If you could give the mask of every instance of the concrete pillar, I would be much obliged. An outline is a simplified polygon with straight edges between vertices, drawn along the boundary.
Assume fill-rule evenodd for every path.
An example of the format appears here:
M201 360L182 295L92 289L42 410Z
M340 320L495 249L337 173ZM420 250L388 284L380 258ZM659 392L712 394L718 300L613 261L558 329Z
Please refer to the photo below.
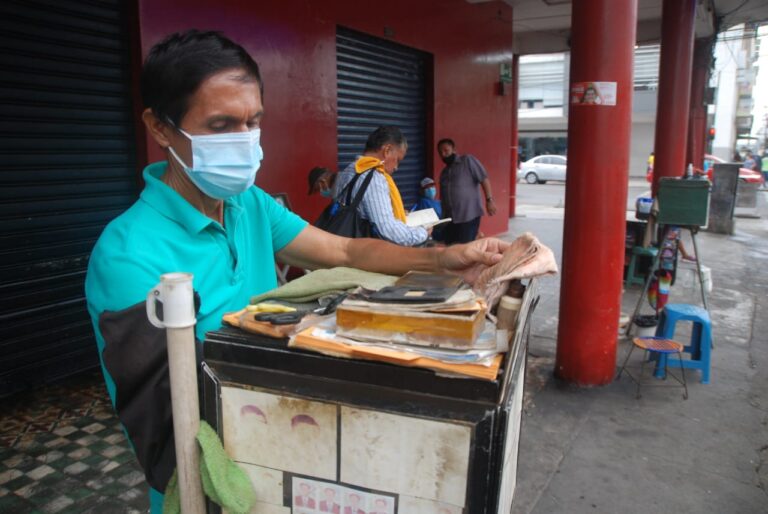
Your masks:
M519 127L518 118L519 90L519 54L514 54L513 58L512 69L513 78L511 96L512 107L511 114L511 130L510 157L511 167L509 185L509 218L515 217L516 201L516 191L518 164L518 157L519 153L518 140Z
M660 177L679 177L683 175L686 165L686 153L690 103L692 59L694 36L694 21L696 0L664 0L662 11L662 35L654 153L654 174L652 187L653 197L657 194Z
M633 88L633 61L637 16L637 0L582 0L573 7L572 22L568 139L568 170L566 188L560 308L555 372L558 377L580 385L600 385L613 381L616 367L616 349L621 300ZM595 87L597 95L587 91Z

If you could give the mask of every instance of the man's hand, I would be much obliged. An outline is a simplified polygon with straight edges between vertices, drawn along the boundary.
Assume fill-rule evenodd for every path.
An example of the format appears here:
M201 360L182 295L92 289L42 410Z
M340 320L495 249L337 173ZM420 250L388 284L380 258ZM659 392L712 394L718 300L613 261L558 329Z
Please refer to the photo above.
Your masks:
M497 210L497 208L493 199L494 198L488 198L486 201L486 210L489 216L492 216L496 214Z
M467 244L455 245L447 248L439 255L439 266L445 271L461 276L463 280L469 284L473 283L484 269L497 263L501 260L503 253L511 244L494 238L487 238L474 241Z

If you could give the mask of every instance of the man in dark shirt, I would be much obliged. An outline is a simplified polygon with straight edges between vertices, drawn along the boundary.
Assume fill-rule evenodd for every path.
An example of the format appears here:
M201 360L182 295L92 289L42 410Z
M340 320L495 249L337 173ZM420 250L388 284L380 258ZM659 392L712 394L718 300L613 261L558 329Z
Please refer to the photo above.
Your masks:
M488 215L494 215L497 211L492 195L491 185L486 171L482 164L472 154L460 155L455 152L455 142L450 139L442 139L438 142L437 149L439 154L446 166L442 171L440 177L441 199L443 210L443 216L452 218L451 222L447 224L445 235L445 243L449 244L470 242L476 239L483 210L481 200L477 190L478 184L482 187L485 199L485 208Z

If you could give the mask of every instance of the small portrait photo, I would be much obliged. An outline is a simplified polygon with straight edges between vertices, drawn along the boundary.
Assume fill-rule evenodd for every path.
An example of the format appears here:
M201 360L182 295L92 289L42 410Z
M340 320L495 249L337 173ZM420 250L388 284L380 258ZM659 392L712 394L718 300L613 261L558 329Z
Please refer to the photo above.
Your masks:
M359 491L350 489L346 489L344 493L344 505L343 514L368 514L367 505L367 499L368 495Z
M591 83L587 83L581 100L581 104L599 104L603 102L601 98L598 90L595 84Z
M292 483L293 487L293 506L294 512L298 512L298 509L315 509L317 504L316 493L316 486L312 481L294 478Z
M392 498L380 496L371 496L370 501L370 514L393 514L394 508L394 499Z
M341 506L342 496L338 487L329 485L321 485L318 492L319 500L318 508L319 512L324 512L334 514L341 514Z

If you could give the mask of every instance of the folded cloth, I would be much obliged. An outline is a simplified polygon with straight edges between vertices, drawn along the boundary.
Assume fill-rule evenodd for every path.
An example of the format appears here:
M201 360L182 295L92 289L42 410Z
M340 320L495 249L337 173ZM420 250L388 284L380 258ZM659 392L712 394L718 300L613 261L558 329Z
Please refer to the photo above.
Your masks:
M539 242L537 238L530 233L526 232L515 240L505 251L501 261L482 272L473 286L474 291L485 298L489 306L493 307L506 292L512 280L527 278L543 275L555 274L559 271L554 255L550 249Z
M208 423L202 420L196 437L200 446L201 453L200 460L200 467L201 479L204 493L215 503L220 506L226 511L235 514L244 514L250 512L256 502L256 498L253 486L248 476L226 453L216 433ZM166 488L163 509L164 514L180 514L180 500L176 470Z
M354 289L359 286L372 290L377 290L394 284L398 277L343 267L330 268L332 269L317 270L305 275L271 291L251 297L251 303L258 303L268 299L279 299L296 303L302 303L314 301L323 296L334 294Z

